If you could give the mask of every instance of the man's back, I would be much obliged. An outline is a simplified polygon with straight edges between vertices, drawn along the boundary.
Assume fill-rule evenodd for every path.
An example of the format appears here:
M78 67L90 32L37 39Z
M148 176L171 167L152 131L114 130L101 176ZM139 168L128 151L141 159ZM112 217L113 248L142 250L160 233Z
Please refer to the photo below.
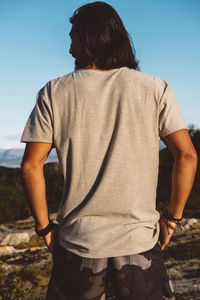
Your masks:
M88 257L111 257L138 253L151 249L158 240L159 232L159 214L155 209L159 156L159 136L163 138L170 133L186 127L180 112L178 104L171 88L165 81L157 77L148 75L126 67L106 71L81 69L60 78L51 81L39 92L37 105L27 125L28 135L31 121L36 129L32 140L38 141L38 137L43 141L52 142L56 148L64 176L65 181L62 201L59 207L57 220L60 224L59 237L60 244L76 254ZM34 125L41 122L42 114L48 124L52 122L52 129ZM22 139L26 142L26 128Z
M138 300L155 300L166 299L174 300L173 291L162 256L162 251L169 242L175 229L180 223L184 207L192 187L197 165L197 156L175 97L171 88L166 81L154 76L150 76L140 72L133 45L119 15L108 3L97 1L82 6L75 11L70 19L72 26L70 33L71 42L69 51L75 59L75 72L48 82L39 92L36 105L27 123L21 141L27 142L22 162L22 176L36 225L36 233L44 238L46 245L53 255L53 268L45 300L64 299L106 300L109 279L117 299ZM58 227L49 219L45 188L45 180L43 170L44 163L53 145L56 149L64 177L63 197L58 210ZM174 156L171 191L167 212L161 216L156 209L156 192L158 173L159 135L164 141Z

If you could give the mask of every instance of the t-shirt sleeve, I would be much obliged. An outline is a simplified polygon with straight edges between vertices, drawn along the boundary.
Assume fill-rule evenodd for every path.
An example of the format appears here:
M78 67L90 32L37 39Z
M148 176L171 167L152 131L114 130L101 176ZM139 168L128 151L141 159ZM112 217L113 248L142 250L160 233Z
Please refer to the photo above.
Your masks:
M183 129L187 129L184 119L181 112L179 104L171 87L166 81L162 80L164 88L162 94L162 95L159 101L159 135L161 139L174 132Z
M21 138L21 142L38 142L51 143L53 144L53 118L51 100L49 89L49 83L48 83L37 93L36 102L36 103L28 119L26 124ZM54 146L54 144L53 146L52 144L52 149Z

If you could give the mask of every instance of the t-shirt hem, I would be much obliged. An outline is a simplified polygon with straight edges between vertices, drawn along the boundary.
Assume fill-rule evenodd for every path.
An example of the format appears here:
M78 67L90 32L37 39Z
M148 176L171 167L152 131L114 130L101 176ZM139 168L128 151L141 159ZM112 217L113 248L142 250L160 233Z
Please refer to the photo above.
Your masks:
M167 131L162 134L162 136L160 133L160 138L162 139L171 134L178 131L183 129L187 129L187 127L185 126L178 128Z
M108 251L103 252L101 251L97 252L96 250L92 251L93 250L87 251L74 249L70 249L72 248L66 246L66 244L59 240L59 243L61 246L62 247L76 255L87 258L103 258L114 257L131 255L138 254L145 252L152 249L156 244L158 241L158 237L155 239L153 239L153 242L148 244L148 247L139 247L134 249L134 246L130 248L118 249L108 249Z
M53 141L46 140L34 139L24 139L19 141L22 143L32 142L45 143L49 143L53 144Z

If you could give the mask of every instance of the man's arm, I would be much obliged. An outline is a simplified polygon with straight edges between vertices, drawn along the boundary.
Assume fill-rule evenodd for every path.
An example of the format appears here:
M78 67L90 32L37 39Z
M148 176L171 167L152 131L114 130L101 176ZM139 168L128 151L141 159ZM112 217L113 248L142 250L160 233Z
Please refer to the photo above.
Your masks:
M168 211L173 217L178 219L182 217L183 211L187 200L193 185L194 180L197 166L197 156L196 152L189 135L187 129L183 129L175 132L165 137L163 140L166 145L173 155L174 161L173 165L172 178L172 185L169 203L168 204ZM168 235L167 228L165 222L161 220L160 224L161 226L161 234L160 241L161 239L162 250L167 245L173 233L173 229L169 229L170 235ZM168 221L173 227L176 227L175 223Z
M46 188L44 175L43 170L44 163L47 158L53 144L47 143L41 143L33 142L27 143L22 161L21 168L21 172L23 183L24 189L26 193L33 216L35 221L36 227L40 230L46 227L49 223L47 202L46 199ZM51 232L45 236L45 242L51 251Z

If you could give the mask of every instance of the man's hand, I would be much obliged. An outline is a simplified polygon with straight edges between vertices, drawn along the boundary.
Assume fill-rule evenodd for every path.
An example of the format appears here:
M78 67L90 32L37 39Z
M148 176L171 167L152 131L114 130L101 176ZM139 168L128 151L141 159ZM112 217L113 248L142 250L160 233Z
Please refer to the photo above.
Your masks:
M174 230L169 228L163 219L161 218L159 222L160 222L160 235L159 239L161 243L161 248L163 251L165 247L169 242L173 234ZM169 224L175 228L176 228L177 225L174 222L168 221L168 225ZM168 233L169 230L169 235Z
M47 247L53 255L54 250L55 251L57 240L57 228L56 226L53 230L46 235L44 236L44 240Z

